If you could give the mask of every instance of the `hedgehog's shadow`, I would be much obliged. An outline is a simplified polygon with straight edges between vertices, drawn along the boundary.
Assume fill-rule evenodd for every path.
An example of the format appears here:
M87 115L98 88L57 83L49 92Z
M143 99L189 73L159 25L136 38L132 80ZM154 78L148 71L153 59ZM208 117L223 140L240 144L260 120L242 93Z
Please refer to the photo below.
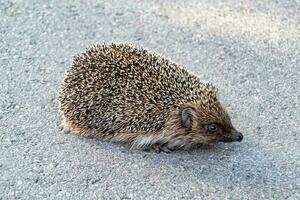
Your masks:
M280 166L284 165L281 159L271 158L274 153L268 149L265 149L254 141L248 141L244 143L236 143L228 144L220 143L213 145L201 145L187 151L182 150L178 150L168 154L164 153L147 152L136 149L131 149L129 144L102 142L104 141L93 139L83 140L89 143L93 146L97 146L97 151L107 151L107 153L112 153L111 150L114 149L114 153L127 157L128 162L137 163L140 161L144 164L146 162L148 167L154 169L163 167L170 168L180 174L182 169L184 169L186 173L191 174L193 177L198 178L211 184L221 184L217 180L232 181L234 184L239 183L239 189L242 190L248 187L246 183L250 182L260 187L276 184L273 180L276 180L276 175ZM273 176L270 180L270 174L266 174L259 170L264 168L272 172ZM286 173L288 172L282 171L280 173ZM295 170L293 173L298 174Z

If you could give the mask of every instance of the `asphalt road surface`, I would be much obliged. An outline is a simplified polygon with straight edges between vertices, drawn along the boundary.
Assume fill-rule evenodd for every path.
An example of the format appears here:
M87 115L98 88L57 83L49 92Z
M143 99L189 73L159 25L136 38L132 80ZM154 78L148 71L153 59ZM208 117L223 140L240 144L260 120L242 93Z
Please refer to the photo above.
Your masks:
M206 0L177 1L149 0L63 1L16 0L12 1L0 0L0 156L0 199L174 199L300 199L300 110L299 106L300 88L300 0L246 1L229 0L225 2ZM62 133L59 128L61 117L58 111L57 94L66 69L71 65L72 57L96 43L128 41L150 49L168 57L192 70L203 80L211 80L219 89L220 97L228 108L234 124L245 135L242 143L220 144L188 151L179 151L169 154L162 153L158 154L129 149L127 145L113 144Z

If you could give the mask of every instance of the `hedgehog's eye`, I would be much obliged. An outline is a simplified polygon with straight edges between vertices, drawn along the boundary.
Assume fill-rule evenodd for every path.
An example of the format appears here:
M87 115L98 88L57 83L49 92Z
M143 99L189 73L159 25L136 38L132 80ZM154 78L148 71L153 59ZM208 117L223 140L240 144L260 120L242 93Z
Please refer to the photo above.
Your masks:
M207 125L207 129L210 133L214 133L218 131L219 130L219 126L218 125L213 123L214 124L211 124Z

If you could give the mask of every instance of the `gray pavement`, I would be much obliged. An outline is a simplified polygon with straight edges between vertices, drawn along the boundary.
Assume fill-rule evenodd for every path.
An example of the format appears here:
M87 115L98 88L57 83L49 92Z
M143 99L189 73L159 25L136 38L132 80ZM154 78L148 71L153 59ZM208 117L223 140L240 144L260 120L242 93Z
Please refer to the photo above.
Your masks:
M223 3L218 1L204 0L179 1L149 0L63 1L16 0L12 1L0 0L0 166L0 199L201 199L300 199L300 112L299 105L300 91L300 0L246 1L229 0ZM170 154L158 154L128 149L127 145L113 144L62 133L59 128L61 117L58 112L57 93L65 71L72 61L72 56L83 51L95 43L109 43L113 41L127 41L141 45L166 56L194 71L204 80L212 80L219 88L221 98L227 106L235 125L245 136L243 143L221 144L189 151L181 151Z

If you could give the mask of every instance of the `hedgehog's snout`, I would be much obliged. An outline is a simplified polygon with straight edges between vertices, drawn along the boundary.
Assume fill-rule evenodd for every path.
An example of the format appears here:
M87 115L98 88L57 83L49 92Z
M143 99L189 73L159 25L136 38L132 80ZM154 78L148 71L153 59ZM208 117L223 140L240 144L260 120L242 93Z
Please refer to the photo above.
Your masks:
M243 139L243 134L237 131L233 131L235 132L232 132L228 135L224 136L221 138L221 142L227 142L225 143L230 142L241 142Z
M243 134L237 131L236 130L233 134L233 140L236 141L241 142L243 139Z

